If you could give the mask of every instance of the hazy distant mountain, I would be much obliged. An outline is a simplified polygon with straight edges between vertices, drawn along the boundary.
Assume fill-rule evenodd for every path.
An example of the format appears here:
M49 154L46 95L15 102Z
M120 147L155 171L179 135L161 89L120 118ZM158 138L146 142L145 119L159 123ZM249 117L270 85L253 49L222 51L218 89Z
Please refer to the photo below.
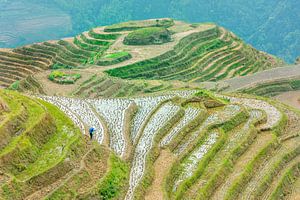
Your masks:
M13 3L1 0L0 3L0 42L6 33L11 33L14 28L5 23L7 21L11 24L19 23L25 15L35 19L39 19L39 9L46 11L41 15L47 19L41 21L55 20L54 25L58 21L67 25L53 28L53 23L47 23L49 27L48 30L43 24L41 27L42 32L38 30L39 27L35 26L37 32L34 36L37 41L49 37L46 39L56 38L57 36L75 34L94 26L101 25L112 24L117 22L135 19L141 19L167 17L184 20L191 22L212 21L228 28L257 48L283 58L289 62L293 62L296 57L300 55L300 0L256 0L252 1L240 0L213 0L209 1L203 0L154 0L150 1L146 0L91 0L87 1L75 0L71 2L67 0L30 0L24 1L20 0L16 1L24 3ZM11 42L3 44L1 46L15 46L23 43L29 41L28 36L18 29L19 36ZM27 7L31 6L31 12L27 14L22 9L18 8L22 12L11 12L14 5ZM5 9L4 3L10 9ZM72 21L70 26L69 15ZM50 9L45 10L45 6Z
M72 32L72 25L71 18L69 14L61 10L55 5L45 5L23 0L9 1L2 0L0 3L0 47L12 47L25 44L52 39L57 39L67 35Z

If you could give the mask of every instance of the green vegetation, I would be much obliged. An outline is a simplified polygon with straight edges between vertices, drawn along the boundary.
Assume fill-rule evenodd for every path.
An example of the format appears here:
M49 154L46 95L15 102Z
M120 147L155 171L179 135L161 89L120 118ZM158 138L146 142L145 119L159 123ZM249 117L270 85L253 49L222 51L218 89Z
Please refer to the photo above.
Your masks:
M279 199L283 196L287 196L291 192L293 184L300 176L299 169L300 171L300 162L296 163L291 167L284 172L283 176L279 182L275 190L272 194L270 199Z
M20 83L18 89L19 92L29 92L35 94L45 94L44 88L43 87L34 76L30 75L25 79L20 81Z
M81 79L81 75L79 74L69 74L62 71L56 71L58 70L54 71L53 71L49 74L48 79L54 82L61 84L74 84L80 77Z
M250 47L234 36L230 33L213 25L208 25L209 29L199 32L193 33L181 39L177 45L171 50L159 56L122 67L108 70L106 71L109 75L127 79L140 79L177 80L193 82L211 81L215 81L240 75L250 74L270 68L278 66L280 63L279 61Z
M110 163L109 164L111 169L108 173L104 178L104 180L96 187L100 188L98 190L98 197L101 199L113 199L120 198L120 194L124 193L124 192L127 187L126 187L129 176L129 167L126 163L116 156L112 155L110 159Z
M0 7L8 7L7 13L2 13L7 17L1 19L7 29L7 33L2 33L3 38L9 38L0 43L0 47L13 47L45 40L64 37L78 34L93 27L104 25L108 25L132 20L153 18L166 16L181 20L192 22L200 22L205 21L214 22L228 28L234 32L256 48L260 49L266 52L274 54L290 63L294 63L295 59L299 56L299 25L296 18L293 14L298 12L298 2L294 0L290 1L273 0L272 2L265 0L246 2L237 2L233 4L228 0L224 0L221 2L208 2L204 0L177 1L175 0L162 0L159 4L155 2L140 2L136 0L130 0L126 1L118 0L111 1L105 0L100 4L97 0L84 1L76 0L69 2L66 0L42 1L30 0L20 3L24 8L33 7L32 11L28 13L25 8L16 13L12 11L16 5L9 1L1 1ZM29 19L36 19L35 17L39 16L43 17L48 16L39 26L32 25L32 28L18 30L17 33L11 24L16 24L22 19L23 15L29 15ZM280 14L274 16L274 9ZM52 20L56 23L47 23ZM246 10L248 12L239 12ZM258 27L261 27L258 32Z
M18 90L20 85L20 81L18 81L14 82L14 83L10 85L9 89L12 90Z
M117 53L112 53L104 56L104 58L110 59L114 59L126 56L130 55L129 54L128 52L115 52Z
M229 101L225 99L219 98L218 98L211 92L207 90L200 90L194 95L197 97L197 101L202 102L204 103L205 107L210 108L212 108L226 105Z
M274 54L290 63L294 63L295 59L299 56L299 26L293 14L298 12L298 5L296 1L291 1L283 2L280 0L275 0L271 2L267 0L255 1L245 3L237 2L233 4L228 0L215 3L202 0L193 0L180 2L173 0L162 0L159 5L154 2L139 2L135 0L124 1L118 0L111 1L105 0L100 4L97 0L91 0L87 2L76 0L69 2L65 0L45 1L41 2L34 0L30 0L22 3L24 8L31 7L34 9L28 14L24 9L17 13L5 13L6 18L2 22L6 24L8 34L3 33L5 37L11 38L1 42L0 47L13 47L45 40L64 37L78 34L93 27L117 23L132 20L153 18L167 16L182 20L193 22L205 21L214 22L230 29L253 46L266 52ZM23 15L34 15L29 19L35 19L36 15L44 17L49 15L50 19L46 18L45 23L31 28L29 32L24 29L16 33L14 27L8 25L17 23ZM1 1L0 6L13 10L16 5L9 1ZM64 19L58 22L59 25L55 26L57 23L46 23L50 20L58 20ZM279 11L280 15L274 16L273 10ZM248 10L247 14L244 12L238 12L242 10ZM41 7L48 8L43 10L41 15ZM259 32L257 27L262 27ZM57 19L57 15L62 17ZM226 19L222 16L227 15Z
M96 39L107 40L114 40L118 39L121 35L122 34L99 34L94 31L95 30L90 30L88 33L89 36Z
M55 63L55 64L51 66L51 69L55 70L62 69L73 69L74 67L62 64Z
M249 88L243 89L239 91L242 92L261 96L272 97L270 96L275 96L283 92L292 91L296 91L300 89L300 79L298 78L291 78L293 79L288 79L276 80L264 83L260 83Z
M72 95L80 97L86 97L84 98L93 97L98 97L96 98L103 97L107 98L120 97L129 97L142 95L160 92L168 92L173 89L179 88L184 89L192 89L197 87L192 87L185 83L173 84L168 82L162 81L158 81L154 83L150 81L140 80L134 80L130 81L112 77L105 75L93 75L72 92Z
M0 195L2 199L23 199L44 188L58 181L61 183L48 197L48 199L64 199L71 196L75 198L83 191L90 193L96 183L100 181L105 174L108 163L109 151L105 148L96 143L88 143L88 138L83 136L79 130L65 114L56 107L43 101L23 96L15 92L9 91L0 91L1 105L7 104L10 110L6 109L7 114L4 119L0 124L0 138L1 136L0 149L1 171L6 177L1 184ZM129 168L113 155L111 161L115 171L128 169ZM86 165L79 167L84 160ZM68 181L64 181L67 176ZM17 136L14 132L18 132ZM121 179L121 176L116 177ZM118 185L121 182L117 181Z
M83 67L89 64L96 65L99 60L99 65L109 65L118 63L130 58L132 57L128 55L112 60L105 60L101 62L101 58L110 47L113 42L121 35L119 34L99 34L91 30L89 34L83 33L73 39L73 41L67 39L67 40L52 41L34 44L14 49L10 51L4 51L0 50L0 72L1 76L0 81L0 86L7 88L16 81L26 79L28 76L40 71L45 70L50 68L55 70L60 69L70 69Z
M121 52L117 52L104 55L102 58L97 61L97 65L103 66L112 65L123 62L123 61L131 59L132 57L130 53L123 51L119 51Z
M74 42L75 45L80 48L88 51L97 52L101 51L104 48L102 47L101 49L101 46L88 44L80 40L76 37L75 37L73 42ZM81 37L80 37L81 39L83 38Z
M154 173L154 168L153 166L158 157L160 152L159 143L166 134L169 133L173 126L179 122L182 118L184 114L184 109L181 107L177 112L158 132L155 138L154 137L153 145L149 154L147 155L146 160L146 167L144 175L142 180L138 187L136 192L135 193L134 198L139 199L146 195L145 194L147 190L151 185L153 183ZM158 108L162 106L169 101L167 100L162 102L161 102L153 112L152 114L155 114L158 110ZM173 99L173 102L179 106L180 106L180 99L177 103L176 99Z
M283 62L269 55L256 50L245 44L239 39L231 33L211 23L200 23L196 29L200 30L187 35L179 41L175 40L176 46L171 50L172 45L165 45L162 49L164 53L155 52L156 57L146 55L147 52L140 52L143 54L136 54L133 46L124 46L120 40L116 42L122 34L124 37L124 43L132 45L140 45L141 51L148 51L142 45L155 44L161 44L171 40L171 32L180 32L192 29L187 23L175 22L170 19L158 19L132 22L128 22L132 27L141 27L132 31L128 34L122 33L104 33L102 28L96 28L72 38L67 38L63 40L38 43L14 49L10 51L0 51L0 86L7 88L16 81L26 79L27 76L50 68L55 69L68 69L89 67L91 65L107 66L110 65L120 64L120 68L116 68L106 71L109 75L127 79L179 80L189 82L216 81L229 78L236 76L242 76L278 66ZM130 59L134 56L130 65L122 66L120 63L126 60ZM170 31L165 28L171 26ZM143 60L142 57L151 58ZM167 47L167 51L163 50ZM136 58L139 62L135 62Z
M152 27L148 28L144 28L136 30L128 34L128 36L126 36L124 40L124 44L129 45L142 45L161 44L172 41L171 40L171 34L166 28L156 27Z
M111 33L103 32L103 28L95 28L74 38L38 43L10 50L0 50L0 85L11 90L0 90L0 199L122 199L126 198L141 199L155 198L153 191L158 189L159 195L169 199L249 199L272 198L276 199L291 193L299 178L300 112L275 101L260 97L240 94L215 94L214 92L198 88L203 81L217 81L211 84L218 86L220 80L241 76L276 67L282 63L279 59L257 50L246 44L230 32L211 23L191 24L165 19L130 22L107 27ZM300 90L300 82L297 77L292 79L276 81L256 85L241 92L269 95L285 90ZM67 97L36 95L50 92L48 88L42 88L48 83L37 80L44 77L42 73L49 68L53 68L47 79L62 84L75 83L81 76L78 72L90 76L87 80L69 87L72 91L67 91L62 95ZM147 44L156 44L162 32L175 33L174 42L169 45L157 45L152 53L142 51L149 51L153 46L127 46L122 43L122 38L143 42L147 40ZM88 128L95 125L96 129L93 141L86 135ZM114 64L104 73L96 67ZM26 97L15 91L26 92ZM129 66L121 63L128 59ZM114 33L118 30L127 32ZM74 99L66 98L74 95Z
M269 171L269 173L265 174L259 186L258 185L258 189L255 194L256 197L260 197L268 188L269 184L273 181L278 171L280 171L291 161L297 157L300 153L300 148L299 146L297 147L291 151L286 153L282 158L275 162L275 163ZM281 185L280 187L282 187Z
M24 129L20 135L11 138L8 144L1 152L1 160L6 159L5 163L2 164L2 169L9 173L17 178L15 184L9 183L2 185L2 188L6 188L5 191L10 191L9 193L5 193L5 196L20 198L22 193L29 192L25 190L30 184L34 187L35 181L34 177L39 175L42 176L44 172L50 169L54 166L58 164L65 155L68 150L70 145L79 135L79 131L74 128L73 123L54 107L48 104L44 104L45 108L27 97L23 97L15 93L1 92L1 96L4 96L5 99L14 97L13 101L10 98L10 104L19 104L21 99L23 104L28 106L28 118L25 124L23 122ZM65 145L66 147L62 154L58 151L54 151L54 149L61 145ZM50 116L46 112L51 112L54 116ZM20 180L26 181L25 183L18 181ZM47 111L43 110L46 108L50 110Z
M255 157L248 163L243 171L239 176L232 184L232 185L227 192L226 196L225 194L225 198L226 200L233 199L231 200L238 198L243 187L251 178L254 172L258 169L260 164L266 160L268 155L269 155L275 150L278 145L276 136L273 136L273 139L263 147Z
M247 114L243 109L242 111L233 116L229 119L219 124L213 124L204 130L202 130L198 137L193 140L189 147L180 158L173 166L167 178L166 184L165 186L168 193L169 198L176 199L181 199L188 194L185 193L193 186L196 186L198 180L206 170L209 164L214 158L218 152L222 149L228 139L228 135L230 131L234 128L247 120ZM198 148L208 139L209 135L213 133L214 131L219 135L217 140L211 149L205 154L203 156L200 161L197 165L195 171L192 176L180 182L180 185L177 185L175 193L174 190L175 182L176 180L184 170L184 166L188 165L188 159L192 152Z
M110 42L102 40L90 39L89 39L83 34L81 34L80 37L84 42L91 45L104 46L109 46L110 44Z
M282 195L288 195L293 189L294 183L299 176L299 134L300 126L296 123L300 118L300 113L276 102L257 97L266 104L260 108L251 96L233 95L237 98L247 98L248 105L238 104L233 104L225 97L221 97L210 91L204 90L192 91L190 97L166 96L158 101L145 117L136 140L132 139L120 157L110 151L106 143L100 146L97 141L90 141L87 136L82 136L78 128L55 106L38 99L34 99L9 90L0 91L0 112L0 137L0 169L5 178L0 186L0 196L5 199L43 198L48 200L69 199L124 199L132 183L133 163L142 167L142 175L132 194L134 198L141 199L148 195L152 195L151 191L153 186L162 188L165 197L172 199L208 199L212 198L227 199L237 199L252 196L256 198L266 197L275 199ZM73 101L71 105L62 98L54 96L50 98L67 113L73 107L72 113L78 118L73 122L84 119L75 109L79 109L87 113L87 109L96 114L93 119L101 119L95 106L84 98ZM126 109L123 127L132 124L135 117L140 115L139 109L148 109L147 98L129 98L140 105ZM100 87L105 88L118 80L122 85L135 82L94 75L82 83L81 88L91 88L91 83L104 82ZM153 134L150 147L139 141L146 142L143 133L151 135L151 128L163 123ZM141 161L135 162L143 148L148 150ZM158 118L169 114L169 109L174 109L172 115L164 121ZM53 71L53 76L60 77L65 72ZM162 143L170 134L174 134L166 145ZM162 150L167 151L170 157L162 158ZM128 99L119 98L117 102L128 102ZM133 137L128 128L128 141ZM155 100L154 95L150 95L150 101ZM88 95L97 96L88 90ZM84 103L90 107L83 108ZM113 88L111 94L117 90ZM167 161L169 167L164 166ZM21 81L20 88L24 87Z

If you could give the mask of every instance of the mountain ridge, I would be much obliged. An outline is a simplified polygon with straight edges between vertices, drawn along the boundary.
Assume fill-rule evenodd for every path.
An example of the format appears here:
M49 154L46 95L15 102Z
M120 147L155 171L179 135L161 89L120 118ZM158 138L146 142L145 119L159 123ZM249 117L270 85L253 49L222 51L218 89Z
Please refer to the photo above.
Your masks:
M85 30L101 25L113 24L124 21L154 18L170 17L191 22L199 22L212 21L233 31L246 41L255 47L284 59L289 63L293 63L295 59L299 56L299 23L295 20L299 18L299 2L296 0L291 0L253 1L252 3L226 0L221 2L211 1L212 2L189 0L191 1L177 1L169 0L148 2L132 0L124 2L119 0L110 1L104 0L100 3L95 0L89 2L75 1L71 3L63 0L49 1L43 1L29 0L37 5L57 8L65 13L72 18L72 31L68 31L68 34L61 34L57 35L55 31L50 31L54 36L47 39L58 38L71 35L75 35ZM276 8L278 15L271 19L274 14L272 10ZM270 22L261 29L260 27L268 21ZM34 42L29 40L26 44ZM9 5L9 0L5 2ZM84 11L89 9L89 13ZM12 30L8 32L13 34Z

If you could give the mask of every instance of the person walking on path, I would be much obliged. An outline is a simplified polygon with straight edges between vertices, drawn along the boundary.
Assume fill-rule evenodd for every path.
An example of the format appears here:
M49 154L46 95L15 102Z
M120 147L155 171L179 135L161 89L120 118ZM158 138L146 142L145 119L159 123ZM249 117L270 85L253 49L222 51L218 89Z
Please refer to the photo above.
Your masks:
M93 134L95 130L92 126L89 130L90 137L91 141L93 138Z

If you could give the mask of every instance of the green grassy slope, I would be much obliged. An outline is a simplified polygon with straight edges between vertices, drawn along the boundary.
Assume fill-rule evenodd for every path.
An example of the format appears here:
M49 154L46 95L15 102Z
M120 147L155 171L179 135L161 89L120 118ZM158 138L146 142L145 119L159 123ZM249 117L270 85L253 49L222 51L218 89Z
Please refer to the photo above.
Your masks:
M124 166L119 175L127 178L127 164L115 157L106 147L100 146L96 143L89 141L88 137L82 135L70 119L56 107L50 104L37 99L33 99L14 92L0 90L0 108L4 108L1 112L0 134L1 138L0 153L0 168L1 174L0 195L2 199L39 199L44 198L47 193L48 199L76 198L81 195L91 194L91 191L95 191L95 196L102 196L94 187L97 183L109 188L103 190L108 193L116 187L120 187L118 183L112 186L106 186L109 182L103 182L103 177L109 176L110 170L118 170L120 166ZM120 194L116 193L115 196Z
M172 41L171 40L171 34L166 28L156 27L149 27L147 28L143 28L132 32L126 36L124 40L124 44L131 45L143 45L160 44L168 42Z

